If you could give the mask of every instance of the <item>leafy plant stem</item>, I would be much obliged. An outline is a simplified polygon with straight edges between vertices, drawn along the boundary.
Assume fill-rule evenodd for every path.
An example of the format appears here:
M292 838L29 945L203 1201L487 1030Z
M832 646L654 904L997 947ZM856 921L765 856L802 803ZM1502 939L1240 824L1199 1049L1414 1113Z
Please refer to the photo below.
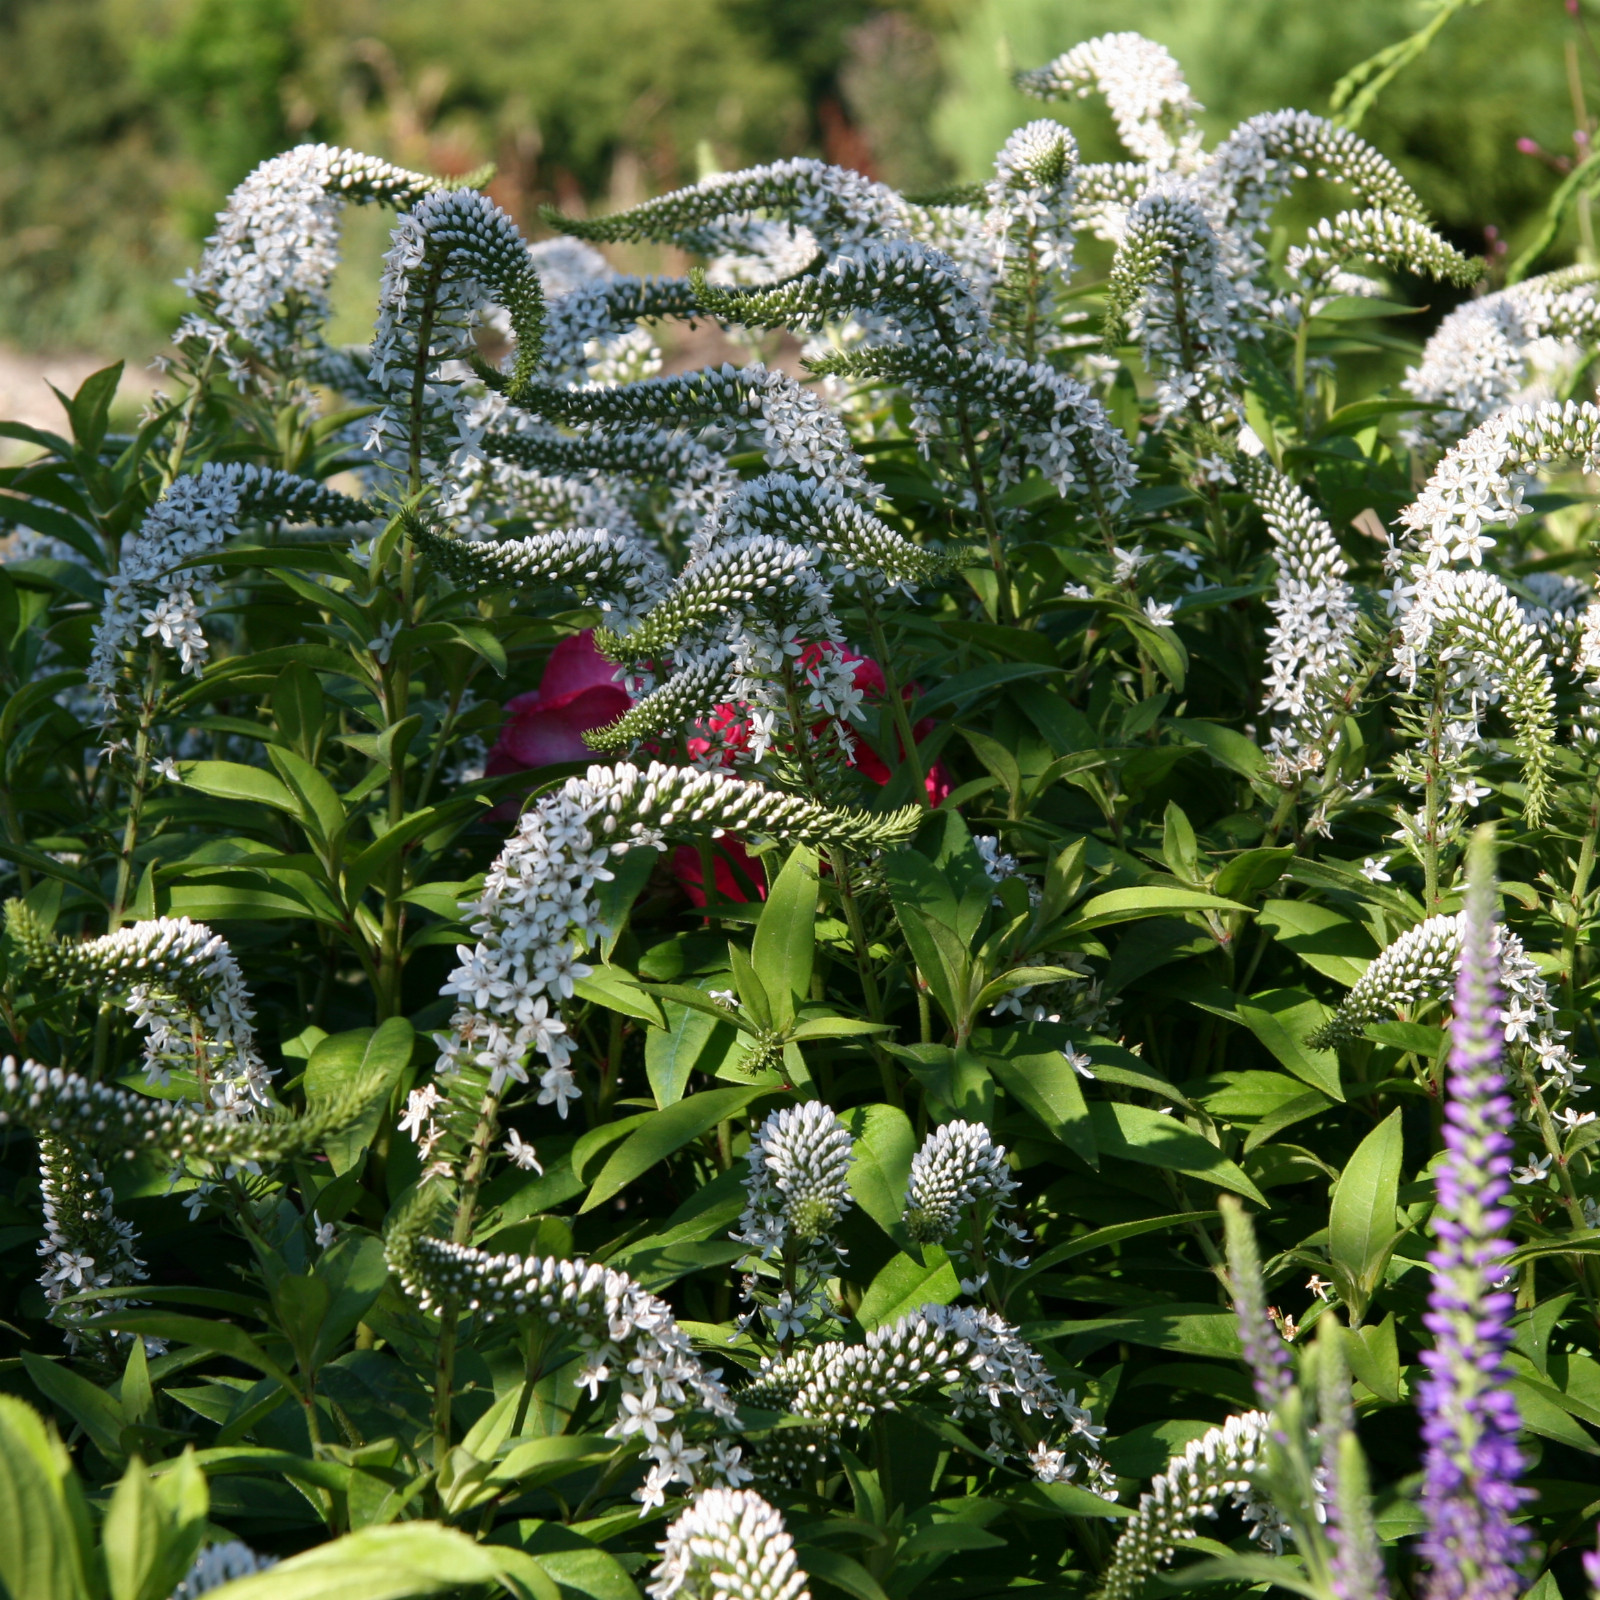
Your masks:
M868 599L865 609L874 650L884 674L886 695L900 741L903 763L911 769L916 803L927 810L931 805L919 751L902 690L892 664L892 656L876 603Z
M970 417L964 402L958 401L957 416L963 459L985 531L987 547L996 581L996 620L1006 627L1017 622L1000 530L988 489Z

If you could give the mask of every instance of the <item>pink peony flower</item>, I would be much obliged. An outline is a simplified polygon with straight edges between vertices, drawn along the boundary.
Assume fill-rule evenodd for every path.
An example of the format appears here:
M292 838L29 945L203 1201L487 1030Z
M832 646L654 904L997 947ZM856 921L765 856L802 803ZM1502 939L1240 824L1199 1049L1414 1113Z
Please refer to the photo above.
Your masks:
M485 763L486 776L494 776L561 763L598 759L581 735L614 721L632 706L632 696L616 681L617 665L603 657L593 645L593 630L585 630L556 644L537 690L514 697L505 705L506 718Z

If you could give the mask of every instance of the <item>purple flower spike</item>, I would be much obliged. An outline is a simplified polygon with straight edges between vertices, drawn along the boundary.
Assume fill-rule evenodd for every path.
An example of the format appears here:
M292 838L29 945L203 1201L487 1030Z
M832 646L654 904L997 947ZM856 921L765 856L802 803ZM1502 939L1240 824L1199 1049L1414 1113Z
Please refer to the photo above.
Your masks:
M1507 1273L1511 1144L1514 1110L1500 1065L1502 1030L1497 983L1491 843L1482 833L1472 847L1455 1007L1444 1132L1446 1152L1438 1167L1429 1310L1424 1320L1436 1343L1420 1357L1428 1370L1418 1394L1426 1452L1423 1504L1428 1526L1421 1551L1432 1566L1424 1588L1428 1600L1515 1600L1523 1588L1516 1571L1528 1534L1511 1520L1529 1494L1516 1483L1525 1463L1516 1441L1520 1418L1508 1387L1507 1351L1514 1295L1502 1285Z

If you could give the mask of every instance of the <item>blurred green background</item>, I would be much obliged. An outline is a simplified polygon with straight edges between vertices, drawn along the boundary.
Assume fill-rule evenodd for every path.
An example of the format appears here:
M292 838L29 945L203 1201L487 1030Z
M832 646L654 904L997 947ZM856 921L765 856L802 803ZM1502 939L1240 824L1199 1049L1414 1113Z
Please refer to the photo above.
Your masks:
M532 228L539 201L606 211L693 178L708 162L724 168L785 155L817 154L912 189L981 176L1007 132L1042 109L1007 87L1012 67L1035 65L1096 32L1135 27L1168 45L1182 61L1215 135L1252 112L1292 105L1326 112L1331 87L1348 68L1427 21L1428 0L800 0L0 0L0 341L17 348L147 354L167 335L183 304L172 280L190 264L226 192L260 159L305 139L328 139L446 174L495 161L494 197ZM1591 101L1600 107L1600 60L1567 0L1480 0L1452 19L1431 49L1384 93L1361 130L1402 166L1457 243L1481 252L1488 227L1513 243L1533 230ZM1094 105L1070 111L1090 160L1114 154L1109 124ZM382 251L383 222L362 213L351 245L361 257ZM1549 156L1519 152L1517 140L1533 139Z

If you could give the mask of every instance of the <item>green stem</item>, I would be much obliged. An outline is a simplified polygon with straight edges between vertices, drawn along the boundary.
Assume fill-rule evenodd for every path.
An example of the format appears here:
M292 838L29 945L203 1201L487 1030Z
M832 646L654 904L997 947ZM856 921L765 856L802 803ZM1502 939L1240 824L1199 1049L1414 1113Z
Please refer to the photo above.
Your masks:
M464 1167L451 1238L455 1245L470 1245L475 1219L477 1198L491 1149L498 1132L499 1093L486 1086ZM442 1311L436 1355L433 1416L434 1466L436 1481L442 1481L451 1449L454 1360L459 1326L459 1310L452 1301Z
M932 808L924 770L900 684L891 664L891 655L878 608L874 601L867 600L865 609L874 650L884 676L886 693L902 749L902 761L912 772L917 803L925 809Z
M1011 593L1000 530L989 494L969 415L964 401L959 400L957 413L963 457L985 531L986 542L997 585L996 618L1003 625L1015 625L1017 619Z
M1428 744L1425 775L1425 821L1423 845L1424 891L1424 908L1429 915L1436 914L1440 899L1440 775L1444 712L1444 685L1442 672L1437 672L1428 730Z

